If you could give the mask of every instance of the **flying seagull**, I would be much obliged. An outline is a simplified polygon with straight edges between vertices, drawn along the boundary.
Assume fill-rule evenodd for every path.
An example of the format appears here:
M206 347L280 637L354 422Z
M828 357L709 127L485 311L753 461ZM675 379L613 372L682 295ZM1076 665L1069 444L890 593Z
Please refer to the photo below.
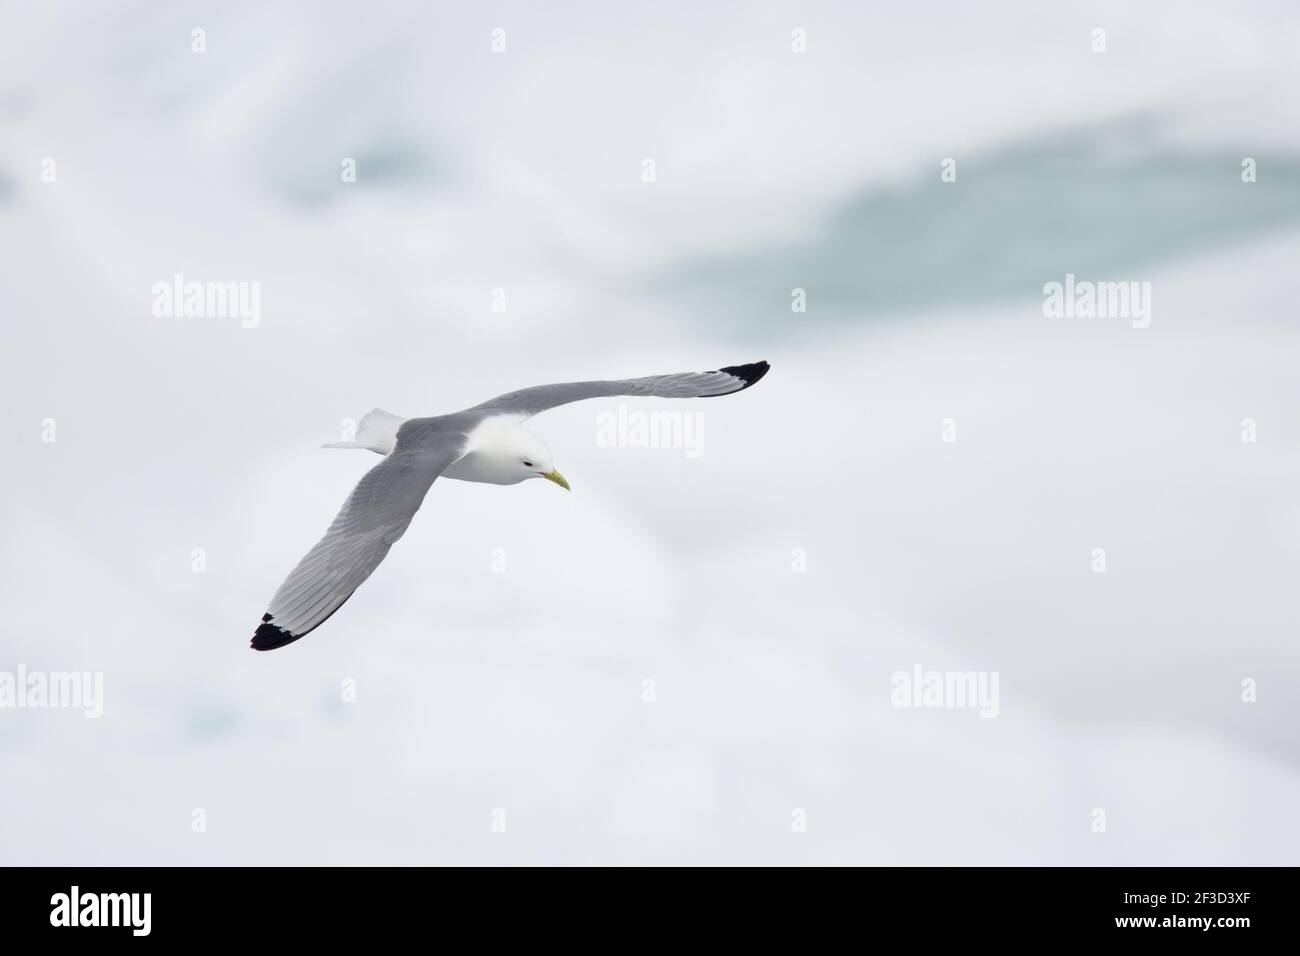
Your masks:
M766 361L710 371L663 375L632 379L543 385L511 392L464 411L442 416L405 419L377 408L361 419L355 441L330 444L325 447L365 448L386 456L356 486L321 540L307 554L277 590L250 643L256 651L274 650L305 636L329 618L373 572L406 529L438 476L508 486L541 477L569 490L568 481L555 469L550 451L542 441L521 426L526 419L548 409L589 398L613 396L714 397L741 391L758 382L770 369Z

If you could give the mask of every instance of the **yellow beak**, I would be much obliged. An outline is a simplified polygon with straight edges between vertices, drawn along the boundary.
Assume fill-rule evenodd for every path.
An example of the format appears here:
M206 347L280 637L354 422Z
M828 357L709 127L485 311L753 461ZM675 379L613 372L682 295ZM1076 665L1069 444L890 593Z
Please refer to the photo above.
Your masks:
M543 475L544 478L555 483L566 490L571 490L569 483L557 469L551 472Z

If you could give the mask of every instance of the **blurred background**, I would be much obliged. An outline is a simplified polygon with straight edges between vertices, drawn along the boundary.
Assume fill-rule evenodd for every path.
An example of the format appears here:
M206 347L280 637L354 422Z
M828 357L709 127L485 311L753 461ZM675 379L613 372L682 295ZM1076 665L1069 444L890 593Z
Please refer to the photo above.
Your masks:
M105 712L0 709L0 862L11 864L211 863L1282 864L1300 859L1297 604L1300 599L1300 335L1295 287L1300 240L1300 10L1285 2L735 3L706 4L505 3L4 3L0 53L0 311L4 329L0 670L102 671ZM404 540L337 616L304 640L268 655L247 648L268 599L376 457L318 448L375 405L408 416L449 412L529 384L711 368L764 359L773 369L757 388L711 403L596 400L534 419L575 491L438 482ZM1042 286L1066 277L1151 283L1150 327L1119 318L1046 318ZM997 673L999 713L893 707L891 675L916 669ZM257 284L259 318L157 316L154 285L187 280ZM601 414L698 415L701 454L597 441Z

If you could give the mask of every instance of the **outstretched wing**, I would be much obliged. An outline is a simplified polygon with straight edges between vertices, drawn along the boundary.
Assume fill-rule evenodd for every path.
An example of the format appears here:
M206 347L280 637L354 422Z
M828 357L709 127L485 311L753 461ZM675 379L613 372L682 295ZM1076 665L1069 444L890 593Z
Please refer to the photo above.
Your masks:
M512 414L529 417L551 408L588 398L612 396L652 396L676 398L715 397L744 390L759 381L770 368L765 360L756 363L726 367L713 371L670 374L623 380L580 382L537 386L505 394L473 408L470 412Z
M425 428L404 443L400 434L394 451L362 478L323 537L300 562L276 592L250 644L256 650L273 650L301 638L329 618L374 571L394 543L403 535L436 477L463 453L466 437L462 432L435 431Z

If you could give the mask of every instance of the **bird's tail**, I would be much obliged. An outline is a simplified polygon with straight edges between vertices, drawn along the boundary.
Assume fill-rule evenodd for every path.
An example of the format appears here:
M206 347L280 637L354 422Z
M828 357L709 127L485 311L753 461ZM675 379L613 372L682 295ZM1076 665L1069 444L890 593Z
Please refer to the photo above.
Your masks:
M376 408L364 416L358 424L354 440L331 443L326 443L321 447L332 448L367 449L382 455L388 455L395 445L398 430L406 419L383 410Z

